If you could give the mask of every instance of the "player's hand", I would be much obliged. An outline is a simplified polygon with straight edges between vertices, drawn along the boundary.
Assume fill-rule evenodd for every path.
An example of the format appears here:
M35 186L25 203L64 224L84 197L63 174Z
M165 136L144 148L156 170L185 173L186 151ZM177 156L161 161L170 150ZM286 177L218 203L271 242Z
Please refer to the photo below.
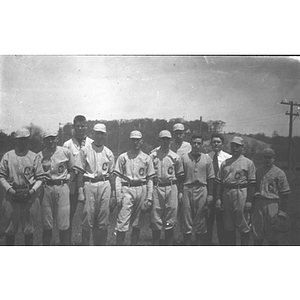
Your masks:
M180 192L178 195L178 204L181 205L182 205L183 201L183 193Z
M142 206L142 210L146 212L150 212L153 206L153 202L152 199L147 199L143 202Z
M252 203L250 202L246 202L244 208L245 211L248 212L250 211L252 207Z
M212 205L213 201L213 196L212 195L208 195L207 198L207 205L210 206Z
M81 187L79 187L78 192L78 201L80 202L84 202L85 201L85 197L83 192L83 188Z
M277 215L279 217L281 217L285 219L287 216L286 212L282 211L279 211Z
M8 189L8 193L13 196L14 194L15 196L16 192L12 187Z
M215 208L218 210L223 210L224 208L223 207L220 199L217 199L215 204Z
M36 191L32 188L29 190L29 194L30 196L34 194L35 194Z

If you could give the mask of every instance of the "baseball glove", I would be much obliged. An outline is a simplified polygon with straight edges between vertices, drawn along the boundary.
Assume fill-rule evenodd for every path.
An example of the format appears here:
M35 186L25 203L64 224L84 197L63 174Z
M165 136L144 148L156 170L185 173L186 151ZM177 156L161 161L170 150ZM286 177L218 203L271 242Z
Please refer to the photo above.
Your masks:
M291 223L289 215L281 211L279 211L276 218L274 223L272 226L275 231L279 233L286 233L290 230L291 226Z
M13 195L12 198L15 202L20 203L26 203L29 199L30 197L29 188L23 188L21 189L16 189L16 194Z

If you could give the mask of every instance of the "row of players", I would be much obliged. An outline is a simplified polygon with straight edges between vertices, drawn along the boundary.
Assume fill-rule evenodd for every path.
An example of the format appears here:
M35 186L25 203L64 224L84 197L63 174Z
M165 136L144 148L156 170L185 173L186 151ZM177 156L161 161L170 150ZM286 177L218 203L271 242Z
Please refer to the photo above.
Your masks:
M130 134L131 145L130 150L120 155L115 162L113 152L105 146L106 128L105 124L96 124L93 128L93 140L85 135L86 117L79 115L73 119L74 136L61 147L57 145L57 132L45 132L43 138L46 147L38 154L31 152L29 148L30 131L24 128L15 132L16 148L4 154L0 164L0 182L6 192L2 207L2 215L5 229L6 245L13 245L20 221L25 238L25 245L33 245L33 235L35 228L35 219L41 203L43 234L42 244L51 245L53 227L58 227L60 245L71 245L72 224L79 200L84 204L81 218L82 236L82 245L89 245L91 236L94 245L106 245L109 225L109 215L117 207L118 211L116 223L116 245L123 245L126 233L132 226L131 237L131 245L138 245L140 230L144 225L146 213L150 213L150 228L152 229L153 245L159 245L163 229L166 245L174 245L174 227L179 217L185 245L190 245L193 231L197 245L212 245L212 229L216 218L219 245L236 245L236 230L241 234L241 245L248 245L251 231L256 245L262 245L265 238L272 245L278 244L278 236L272 226L279 213L285 215L288 197L290 189L284 172L274 165L274 151L269 148L263 150L264 165L256 170L252 161L242 155L244 140L236 135L231 142L231 155L223 151L224 137L219 134L212 134L211 139L212 152L207 154L201 153L203 141L200 135L193 135L190 143L183 141L184 125L178 122L173 128L173 140L169 130L162 130L159 134L160 146L152 151L150 156L140 150L143 142L141 131L134 130ZM22 194L25 189L29 193Z

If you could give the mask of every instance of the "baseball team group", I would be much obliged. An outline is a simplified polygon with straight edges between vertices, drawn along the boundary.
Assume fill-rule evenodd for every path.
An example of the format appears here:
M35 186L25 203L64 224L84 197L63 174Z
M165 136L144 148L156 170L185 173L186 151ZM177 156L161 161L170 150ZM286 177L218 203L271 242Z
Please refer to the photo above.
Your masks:
M110 223L110 214L117 210L115 225L115 245L124 245L126 232L131 230L130 245L138 245L141 229L144 225L148 213L153 245L174 245L174 226L179 223L182 236L181 244L212 245L213 229L216 221L218 245L237 245L237 233L240 233L240 245L248 245L252 235L254 245L263 245L265 240L271 245L278 245L278 233L274 228L274 224L278 218L285 218L290 189L285 173L274 164L275 154L271 148L267 148L262 151L263 165L257 168L252 161L243 155L244 139L236 135L230 142L231 155L223 151L224 137L218 133L212 134L210 140L212 152L202 153L203 139L200 134L193 134L189 142L183 141L185 129L182 123L174 124L172 133L166 129L159 132L160 145L148 154L142 152L143 136L139 130L133 130L130 134L130 149L115 159L113 152L105 144L107 132L105 124L99 123L93 127L92 138L86 136L87 121L85 116L77 115L73 121L73 137L65 142L62 146L58 146L58 132L44 131L43 138L45 147L39 154L29 150L30 131L24 127L15 132L15 148L5 153L0 162L0 183L5 190L1 216L4 229L6 245L14 245L17 232L21 224L25 245L33 245L36 222L39 212L42 216L42 245L51 245L53 231L55 227L59 232L59 245L73 245L72 238L73 219L79 203L82 207L81 220L81 245L106 245Z

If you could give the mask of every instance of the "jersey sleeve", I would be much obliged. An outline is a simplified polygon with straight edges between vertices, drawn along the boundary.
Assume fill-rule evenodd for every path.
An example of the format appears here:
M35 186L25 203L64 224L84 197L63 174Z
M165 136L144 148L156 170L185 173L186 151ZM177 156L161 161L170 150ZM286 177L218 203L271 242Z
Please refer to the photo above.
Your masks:
M151 179L153 179L156 175L154 167L153 162L150 156L147 157L148 165L146 179L146 180Z
M114 168L113 174L114 174L119 177L123 178L124 176L124 171L123 167L125 163L125 160L123 156L121 155L120 155L117 160Z
M248 175L248 184L256 184L256 169L254 164L251 160L249 164Z
M33 163L34 167L35 174L34 175L36 181L42 180L41 181L45 179L45 173L42 166L42 160L40 155L38 153L35 158Z
M9 174L8 165L7 153L6 155L5 153L1 160L0 165L0 178L7 178Z
M184 161L183 157L185 156L179 156L178 161L177 177L177 178L181 178L184 177L185 172L184 171Z
M79 153L75 158L74 169L75 170L82 173L85 173L86 161L86 153L85 148L82 148Z
M68 168L69 173L72 169L73 170L75 163L75 159L73 155L69 149L68 148L66 152L68 160L67 162Z
M283 195L286 194L290 194L291 191L290 188L287 178L284 172L282 171L278 177L279 180L278 185L278 190L279 194Z
M110 160L108 173L111 174L113 174L115 166L115 160L113 152L110 152Z

